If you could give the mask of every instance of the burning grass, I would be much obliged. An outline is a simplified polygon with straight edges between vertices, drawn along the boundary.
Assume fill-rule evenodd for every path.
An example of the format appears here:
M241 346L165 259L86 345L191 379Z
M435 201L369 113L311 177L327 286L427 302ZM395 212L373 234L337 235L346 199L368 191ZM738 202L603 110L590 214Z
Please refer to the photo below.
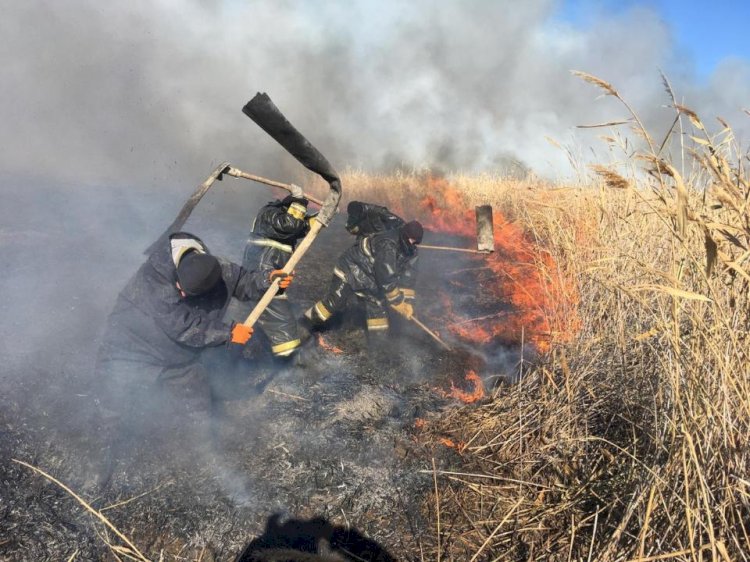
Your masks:
M493 190L494 202L528 238L541 242L551 260L534 259L544 295L566 295L545 316L564 337L551 337L547 355L523 367L526 373L519 385L496 388L491 401L450 412L428 428L436 443L461 443L460 456L436 472L438 505L426 504L440 524L436 550L446 559L487 560L749 560L750 495L748 433L750 429L750 298L750 230L747 156L738 152L728 127L711 137L697 117L677 105L676 111L689 117L696 137L690 175L645 149L636 157L646 168L614 186L605 174L600 187L563 190L526 185Z
M436 176L430 173L387 176L374 176L349 171L344 177L349 199L362 198L385 205L406 218L416 218L424 224L431 236L448 235L454 237L453 246L476 248L476 229L474 206L482 204L492 204L494 208L494 238L496 250L493 254L474 256L474 267L453 271L444 268L443 275L450 277L455 273L469 273L461 279L453 279L451 284L468 296L479 296L484 300L496 303L496 310L476 316L468 315L454 306L452 297L444 293L437 296L443 307L433 320L460 340L475 346L498 345L518 346L527 341L539 350L546 351L554 341L571 339L577 328L575 289L536 233L525 228L523 222L509 219L507 194L518 187L518 182L491 176L469 177L465 176L449 177ZM537 192L541 184L530 182L521 187ZM423 259L431 259L430 250L422 250ZM444 264L450 263L450 258L441 257Z

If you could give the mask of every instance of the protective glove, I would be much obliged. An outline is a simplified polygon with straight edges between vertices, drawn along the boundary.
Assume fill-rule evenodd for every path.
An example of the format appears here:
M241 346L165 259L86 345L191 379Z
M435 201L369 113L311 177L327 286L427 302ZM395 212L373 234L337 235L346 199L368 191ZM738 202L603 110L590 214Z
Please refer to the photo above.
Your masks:
M413 306L405 301L400 302L402 303L391 305L394 310L407 319L411 319L413 316Z
M293 197L300 199L304 198L304 192L302 188L301 187L294 184L290 184L290 192Z
M240 323L236 323L232 329L231 334L231 342L237 344L241 344L243 345L247 343L251 337L253 332L253 328Z
M280 279L279 284L279 289L286 289L290 286L292 281L294 277L293 273L287 273L282 270L276 270L271 271L269 279L272 283L277 279Z

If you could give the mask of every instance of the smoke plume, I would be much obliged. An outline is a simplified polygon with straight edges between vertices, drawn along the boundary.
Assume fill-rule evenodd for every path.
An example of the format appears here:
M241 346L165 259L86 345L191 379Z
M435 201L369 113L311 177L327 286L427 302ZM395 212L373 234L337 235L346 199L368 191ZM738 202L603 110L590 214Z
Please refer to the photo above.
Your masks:
M750 82L748 61L726 61L705 84L697 82L690 61L676 49L668 24L647 8L635 8L614 16L598 15L588 28L573 27L554 18L559 4L551 0L523 2L373 2L223 1L102 3L80 0L64 3L35 0L8 5L0 26L4 39L0 54L4 69L0 166L4 171L88 183L193 184L222 159L266 173L279 173L278 151L239 111L256 90L265 91L338 167L424 166L468 170L495 170L515 158L541 174L556 175L569 172L564 155L544 141L545 135L568 142L575 125L610 120L625 111L610 100L594 100L600 94L568 73L572 68L587 71L615 84L652 127L666 126L672 119L657 70L665 70L680 98L710 121L718 113L745 131L749 127L740 114Z

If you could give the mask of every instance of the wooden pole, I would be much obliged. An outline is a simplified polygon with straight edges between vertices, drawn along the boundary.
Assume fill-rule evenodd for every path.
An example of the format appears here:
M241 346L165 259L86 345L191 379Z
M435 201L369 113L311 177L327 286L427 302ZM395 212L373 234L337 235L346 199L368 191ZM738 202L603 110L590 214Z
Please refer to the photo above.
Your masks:
M248 173L233 167L230 167L225 173L234 177L242 178L279 188L291 192L291 185ZM304 197L310 201L320 206L324 205L322 201L304 192Z
M433 245L419 244L417 248L424 249L436 250L447 251L452 251L469 253L482 254L487 254L491 252L485 251L481 251L473 249L457 248L453 247L439 246Z
M450 351L451 349L436 333L431 330L424 324L419 320L413 316L409 319L416 324L424 331L428 334L437 342L447 350Z

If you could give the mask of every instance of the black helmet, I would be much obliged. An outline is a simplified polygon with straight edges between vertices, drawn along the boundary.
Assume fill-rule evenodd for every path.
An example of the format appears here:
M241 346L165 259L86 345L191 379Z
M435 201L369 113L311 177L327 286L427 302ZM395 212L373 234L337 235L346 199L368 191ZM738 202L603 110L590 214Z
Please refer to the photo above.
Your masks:
M420 244L422 240L424 231L422 226L420 222L414 220L404 224L401 228L401 234L402 238L406 241L413 239L415 244Z
M217 283L221 277L221 268L217 258L210 254L193 251L186 254L180 261L177 267L177 277L181 288L187 295L194 296L202 294L212 289Z
M294 203L298 203L306 207L308 204L308 200L303 197L295 197L292 195L287 195L281 202L281 206L288 207Z
M358 201L351 201L347 207L347 222L345 226L346 230L353 234L357 234L360 230L360 223L364 217L363 218L365 208L364 204Z

